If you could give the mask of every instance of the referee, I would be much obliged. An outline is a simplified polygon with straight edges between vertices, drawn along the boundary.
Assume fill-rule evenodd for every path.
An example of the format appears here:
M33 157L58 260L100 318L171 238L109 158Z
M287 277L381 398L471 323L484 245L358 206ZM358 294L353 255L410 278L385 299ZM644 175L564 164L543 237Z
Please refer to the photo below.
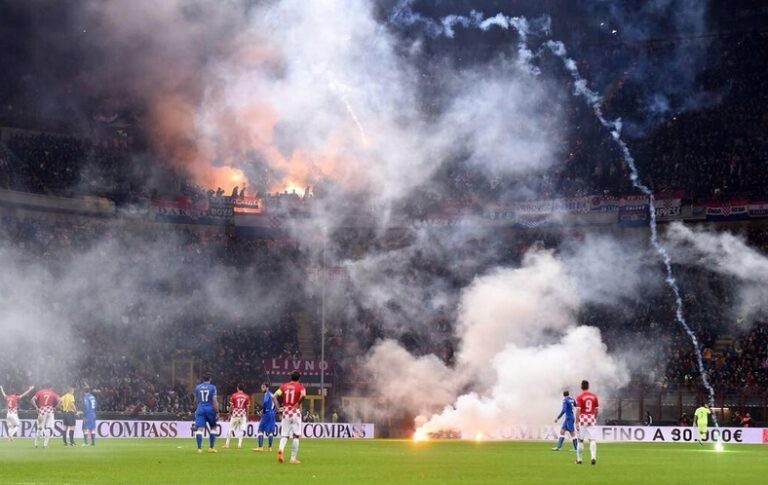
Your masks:
M75 446L74 441L74 437L77 409L75 403L74 388L70 387L67 393L60 397L59 407L63 413L62 417L64 429L62 436L65 445ZM67 434L69 437L69 443L67 443Z

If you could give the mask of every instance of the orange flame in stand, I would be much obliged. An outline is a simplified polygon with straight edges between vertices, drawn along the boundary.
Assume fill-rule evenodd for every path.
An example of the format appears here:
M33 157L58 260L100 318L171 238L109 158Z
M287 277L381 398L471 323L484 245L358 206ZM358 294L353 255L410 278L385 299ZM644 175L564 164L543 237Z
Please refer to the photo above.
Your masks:
M242 189L244 185L247 185L247 180L244 173L239 169L231 167L211 167L198 176L198 183L206 187L215 188L219 187L228 192L236 186Z
M211 85L206 93L206 112L200 113L200 100L189 94L173 92L156 93L150 101L148 117L151 138L160 155L187 171L198 184L213 188L220 187L228 192L236 185L241 186L248 181L238 164L257 154L281 180L270 182L269 190L273 192L294 191L302 195L306 186L312 186L321 178L330 179L356 191L365 188L369 182L360 162L361 151L370 149L365 139L361 141L355 126L340 126L321 141L306 147L299 147L287 154L277 147L274 132L280 121L280 112L258 93L258 84L249 98L233 101L225 83ZM278 53L271 49L253 49L246 42L232 61L241 66L260 66L279 72L282 68Z

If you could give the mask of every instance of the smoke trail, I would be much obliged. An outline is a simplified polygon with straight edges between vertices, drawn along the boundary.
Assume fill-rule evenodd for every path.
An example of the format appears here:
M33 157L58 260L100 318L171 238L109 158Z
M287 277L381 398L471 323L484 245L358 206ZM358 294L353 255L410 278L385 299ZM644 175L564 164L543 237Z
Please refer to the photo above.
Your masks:
M671 257L658 238L654 196L650 188L641 182L635 160L625 142L621 137L621 120L608 121L602 113L600 96L589 88L586 81L580 74L575 61L568 57L566 49L562 42L549 40L546 44L553 54L562 60L565 67L572 76L576 95L583 97L590 105L599 121L610 133L614 141L619 147L630 168L630 179L634 187L649 197L650 241L656 252L662 259L666 272L665 281L674 294L676 309L676 318L689 337L696 352L697 365L702 378L702 382L709 394L710 406L714 407L714 390L709 381L708 375L703 363L699 342L696 335L690 327L685 318L681 293L672 269ZM718 426L716 415L712 414L715 426Z
M389 23L403 27L422 26L426 34L432 37L441 37L454 38L455 34L454 27L476 28L486 32L494 26L507 31L511 26L516 30L519 36L518 45L518 66L536 76L540 73L539 69L531 64L534 54L528 47L527 40L531 31L543 33L549 33L551 26L551 19L546 16L530 21L524 17L511 17L498 12L495 16L485 17L481 11L472 10L468 16L452 14L437 20L427 17L415 12L410 8L414 0L401 0L396 6L389 18Z
M676 319L689 337L696 352L698 368L702 377L702 382L709 394L709 403L714 406L714 390L710 384L707 372L704 366L698 339L685 318L681 293L673 271L671 257L659 240L658 236L654 196L652 190L640 181L639 173L633 156L621 136L622 123L620 119L611 121L606 118L601 107L601 97L587 86L587 82L580 74L574 60L568 57L567 52L563 43L549 40L545 45L550 51L561 59L574 81L576 94L587 100L601 124L608 129L614 141L619 147L630 168L630 179L634 187L649 197L650 227L651 232L650 241L654 249L663 261L666 274L665 281L674 294ZM434 37L442 36L453 38L455 34L454 26L460 26L466 28L472 27L486 30L495 25L501 28L508 29L510 25L516 29L519 35L518 48L518 64L533 74L539 74L539 70L530 63L535 56L528 46L529 23L525 17L508 17L501 14L485 19L482 14L473 10L469 16L449 15L439 20L431 19L411 10L412 0L403 0L398 3L389 19L391 23L403 26L422 26L427 35ZM541 31L549 33L548 24ZM716 426L718 420L713 415Z
M357 127L364 145L368 145L369 142L367 134L363 126L346 95L347 88L345 86L341 85L332 79L330 83L333 90L338 93L339 98L345 106L347 111Z

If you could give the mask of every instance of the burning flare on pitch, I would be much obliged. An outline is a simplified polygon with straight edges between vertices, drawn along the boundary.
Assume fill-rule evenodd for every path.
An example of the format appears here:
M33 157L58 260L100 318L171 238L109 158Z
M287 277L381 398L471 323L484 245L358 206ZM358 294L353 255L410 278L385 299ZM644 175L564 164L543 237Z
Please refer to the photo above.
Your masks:
M413 436L413 441L416 442L424 442L429 441L429 437L428 434L424 428L417 428L414 433Z

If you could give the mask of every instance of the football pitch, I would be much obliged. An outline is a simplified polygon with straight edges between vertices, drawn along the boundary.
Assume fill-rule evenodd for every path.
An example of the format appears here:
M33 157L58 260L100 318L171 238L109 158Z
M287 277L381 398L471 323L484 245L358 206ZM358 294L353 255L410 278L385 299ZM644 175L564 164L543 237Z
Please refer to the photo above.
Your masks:
M558 452L552 452L550 442L490 442L436 441L421 443L399 440L301 440L300 465L278 464L275 452L252 453L255 440L247 440L242 449L219 449L218 454L196 453L193 439L103 440L94 447L66 447L59 441L53 439L47 449L34 449L30 440L0 443L0 484L43 484L59 485L98 484L175 484L302 483L356 484L361 483L448 483L467 484L512 483L535 484L567 483L608 484L744 484L763 483L768 473L768 445L730 445L722 452L715 452L712 445L603 443L599 445L597 466L590 465L588 452L582 465L575 465L575 453L565 448Z

